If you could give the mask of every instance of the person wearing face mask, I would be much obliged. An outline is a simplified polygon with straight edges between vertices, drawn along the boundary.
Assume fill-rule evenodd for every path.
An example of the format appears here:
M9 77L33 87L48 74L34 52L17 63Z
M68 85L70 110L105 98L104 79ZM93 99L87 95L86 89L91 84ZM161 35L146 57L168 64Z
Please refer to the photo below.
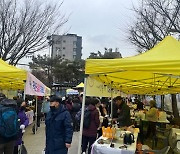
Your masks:
M67 154L68 152L68 148L72 147L71 146L72 139L73 133L72 121L71 116L70 114L62 103L62 99L56 96L54 96L50 98L50 111L47 115L45 123L46 125L46 143L45 154Z
M18 146L22 144L22 138L23 134L25 131L25 127L27 127L29 123L29 119L27 117L25 113L26 106L26 102L23 100L19 99L18 101L17 99L17 104L19 109L18 110L18 118L20 121L20 129L18 134L17 137L16 143L14 149L14 154L18 154Z

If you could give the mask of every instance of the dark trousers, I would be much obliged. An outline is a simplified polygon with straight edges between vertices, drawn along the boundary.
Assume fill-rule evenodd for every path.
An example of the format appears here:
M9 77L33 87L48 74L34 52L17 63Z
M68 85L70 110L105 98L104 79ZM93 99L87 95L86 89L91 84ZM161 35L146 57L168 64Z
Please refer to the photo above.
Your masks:
M15 141L10 141L4 144L0 144L0 154L13 154L14 149Z
M92 144L96 141L96 137L92 137L84 136L83 134L82 139L82 152L86 152L87 146L88 148L88 154L92 154L91 153Z
M37 116L37 127L40 127L40 124L41 116Z
M73 127L73 131L77 131L78 132L80 128L79 124L75 117L77 113L78 112L73 112L72 115Z
M15 146L14 149L14 153L12 154L18 154L18 146Z
M151 135L152 133L153 138L156 134L156 122L152 122L150 120L148 126L147 131L146 138L149 138Z
M101 128L97 131L98 137L98 138L102 136L102 128Z
M48 113L44 113L44 116L46 120L47 114Z

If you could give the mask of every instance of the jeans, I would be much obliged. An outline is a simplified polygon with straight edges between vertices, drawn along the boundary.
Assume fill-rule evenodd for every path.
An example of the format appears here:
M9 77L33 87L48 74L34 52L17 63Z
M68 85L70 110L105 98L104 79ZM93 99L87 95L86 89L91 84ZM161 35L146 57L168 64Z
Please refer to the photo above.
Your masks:
M96 141L96 137L92 137L84 136L83 134L82 139L82 152L86 152L87 146L88 146L88 154L92 153L91 152L92 144ZM90 145L88 145L88 144L89 144Z
M2 144L0 144L0 154L13 154L14 151L15 141L9 141L9 142Z

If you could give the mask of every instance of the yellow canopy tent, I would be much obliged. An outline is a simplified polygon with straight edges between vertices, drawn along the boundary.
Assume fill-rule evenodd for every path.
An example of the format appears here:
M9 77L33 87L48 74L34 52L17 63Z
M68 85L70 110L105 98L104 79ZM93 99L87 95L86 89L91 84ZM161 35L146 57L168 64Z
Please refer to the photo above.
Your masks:
M67 95L78 95L79 94L78 90L71 89L67 89L66 92Z
M9 90L7 89L15 90L20 89L24 89L24 80L26 80L27 72L27 71L17 68L14 66L8 64L1 59L0 60L0 89L5 89Z
M75 87L76 88L84 88L84 83L82 81L80 84Z
M112 95L114 93L119 91L119 95L122 91L127 94L155 94L180 93L180 44L177 40L170 36L168 36L152 49L142 54L133 57L117 59L86 59L85 74L89 75L87 79L85 77L85 83L83 99L82 108L81 122L80 129L80 134L78 150L78 154L80 154L81 150L81 145L83 124L84 114L85 96L90 94L92 96L98 96L103 95L108 93ZM111 102L111 104L111 114L113 107ZM107 90L103 93L103 92L104 90ZM91 90L91 93L88 92Z
M168 36L158 44L152 49L142 54L135 56L127 58L115 59L87 59L86 61L85 74L88 74L90 78L98 81L102 83L107 86L111 85L113 89L119 90L127 94L155 94L180 93L180 42L170 36Z
M51 89L48 87L46 87L45 94L45 96L50 96L51 94Z
M27 81L28 72L25 70L17 68L14 66L10 65L2 60L1 58L0 61L0 89L3 90L16 90L20 89L23 90L25 86L24 86L26 79ZM45 91L45 95L50 95L51 91L51 89L45 86L46 87Z

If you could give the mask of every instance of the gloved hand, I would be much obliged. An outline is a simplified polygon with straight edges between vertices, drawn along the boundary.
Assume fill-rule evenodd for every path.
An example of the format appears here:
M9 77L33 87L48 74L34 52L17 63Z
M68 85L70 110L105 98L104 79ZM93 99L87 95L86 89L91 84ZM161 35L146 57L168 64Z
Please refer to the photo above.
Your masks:
M25 129L24 130L23 128L22 133L25 133Z
M25 125L21 124L23 125L20 125L20 129L24 130L25 129Z

